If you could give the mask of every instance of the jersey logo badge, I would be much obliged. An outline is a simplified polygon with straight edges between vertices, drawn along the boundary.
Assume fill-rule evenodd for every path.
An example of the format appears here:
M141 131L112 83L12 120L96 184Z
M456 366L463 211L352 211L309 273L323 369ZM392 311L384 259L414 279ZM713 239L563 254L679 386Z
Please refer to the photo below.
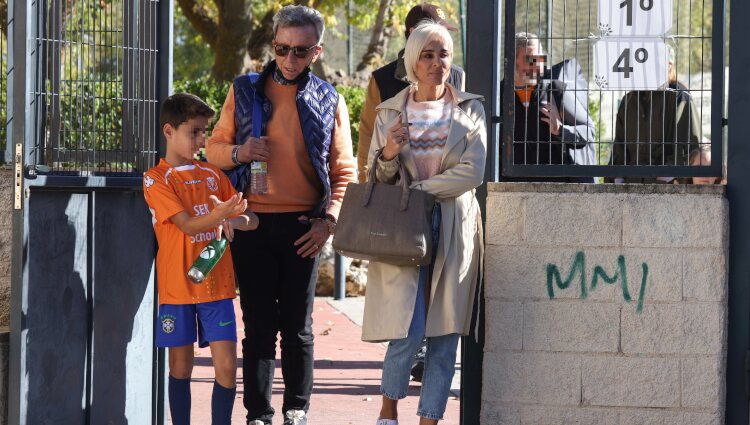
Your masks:
M154 181L152 177L150 176L146 176L144 179L144 183L146 188L150 188L154 183Z
M165 333L170 334L174 331L175 327L174 320L170 318L166 318L162 320L162 329Z
M213 177L207 177L206 180L209 191L210 189L212 192L216 192L218 189L218 185L216 179Z

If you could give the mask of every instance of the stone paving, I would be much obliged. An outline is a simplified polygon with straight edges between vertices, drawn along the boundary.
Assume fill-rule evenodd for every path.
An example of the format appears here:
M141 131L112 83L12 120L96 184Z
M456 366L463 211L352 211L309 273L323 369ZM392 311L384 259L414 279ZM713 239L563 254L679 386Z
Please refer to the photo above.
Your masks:
M385 349L383 344L364 343L360 339L362 329L347 316L356 317L362 300L353 299L351 303L343 302L329 303L329 299L317 297L313 314L315 341L315 382L309 415L309 425L374 425L379 411L379 389L380 375ZM193 373L192 394L192 424L210 425L210 400L213 381L213 372L209 349L196 349L196 365ZM418 425L416 412L420 387L418 383L412 383L408 397L400 402L400 425ZM273 393L273 405L277 412L274 425L281 424L282 377L278 357ZM241 359L238 363L238 391L233 416L233 424L241 425L245 423L245 410L242 404ZM450 395L446 413L441 425L458 425L460 404L456 396ZM239 323L242 323L238 300L234 300ZM331 305L336 304L341 310L347 310L344 306L349 305L347 315ZM240 326L238 332L241 339L243 331ZM238 346L238 358L242 354Z

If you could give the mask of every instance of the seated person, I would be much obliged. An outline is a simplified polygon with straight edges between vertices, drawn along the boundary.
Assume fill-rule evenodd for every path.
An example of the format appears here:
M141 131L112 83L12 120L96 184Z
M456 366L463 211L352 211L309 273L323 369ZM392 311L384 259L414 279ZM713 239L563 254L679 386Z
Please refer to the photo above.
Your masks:
M615 134L610 165L665 166L674 166L687 165L689 161L689 153L698 147L701 136L700 119L687 88L677 80L674 62L674 50L668 46L669 55L668 64L668 84L657 91L631 91L624 96L618 109ZM671 177L618 177L605 179L606 182L625 183L670 183L675 179Z

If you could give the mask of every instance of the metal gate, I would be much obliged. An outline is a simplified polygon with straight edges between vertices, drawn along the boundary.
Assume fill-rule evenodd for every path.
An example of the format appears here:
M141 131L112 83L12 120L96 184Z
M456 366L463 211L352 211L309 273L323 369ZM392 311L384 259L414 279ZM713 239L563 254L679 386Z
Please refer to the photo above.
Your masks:
M164 368L163 353L154 348L153 318L156 298L153 269L155 245L150 217L141 192L141 176L156 160L160 147L158 127L158 101L166 96L171 82L171 49L172 3L167 0L32 0L9 3L8 54L8 143L15 173L9 412L10 424L164 424L163 394Z
M730 2L723 0L674 0L676 18L672 31L665 37L674 50L678 75L692 77L689 85L699 109L703 135L711 134L710 150L714 159L713 165L690 166L682 161L650 161L625 164L610 160L616 123L611 117L616 116L618 102L625 91L609 92L596 83L593 73L593 45L602 31L596 18L596 0L473 0L468 2L466 58L467 91L483 95L487 121L488 143L485 182L499 182L506 176L522 180L545 180L551 177L636 176L727 176L721 162L728 163L730 177L727 188L731 217L729 291L729 345L727 359L726 424L747 424L750 393L750 294L747 275L750 268L746 260L750 247L746 215L750 209L750 187L747 183L750 158L746 136L750 124L744 117L750 108L747 95L750 91L744 72L750 57L744 43L745 32L741 25L731 26L734 43L728 43L725 30ZM593 161L564 164L535 160L514 161L514 146L525 143L540 144L543 140L520 140L514 136L514 77L516 32L530 32L538 35L547 54L548 67L574 57L582 65L589 84L580 89L573 75L567 89L576 95L583 94L596 105L609 98L609 120L605 120L601 110L593 124L595 133ZM462 424L480 424L482 400L492 400L493 394L482 394L482 371L484 340L484 306L480 297L479 336L477 341L466 339L464 346L462 392ZM660 1L612 1L611 7L647 9ZM748 2L732 2L734 21L741 22L750 15ZM725 66L729 55L732 59L728 113L725 92ZM627 72L639 58L631 58L631 63L614 61L614 67ZM696 21L696 16L710 16L712 26L709 30ZM487 187L483 185L476 191L484 211ZM728 127L727 113L739 117ZM649 140L640 146L649 149L656 143ZM705 139L696 144L705 149ZM707 73L713 74L711 79L702 78ZM504 83L506 96L501 97Z
M504 62L502 88L502 175L524 179L532 177L592 177L596 176L628 178L695 177L722 177L726 120L724 91L726 42L724 19L725 5L723 0L651 0L614 2L595 0L505 0L503 38ZM532 112L546 104L542 96L532 98L529 106L516 101L515 91L538 86L549 87L550 103L558 105L565 129L554 137ZM516 68L530 60L546 71L520 84ZM711 163L690 164L690 152L709 149L714 159ZM532 64L519 72L530 72ZM529 44L537 48L518 48Z

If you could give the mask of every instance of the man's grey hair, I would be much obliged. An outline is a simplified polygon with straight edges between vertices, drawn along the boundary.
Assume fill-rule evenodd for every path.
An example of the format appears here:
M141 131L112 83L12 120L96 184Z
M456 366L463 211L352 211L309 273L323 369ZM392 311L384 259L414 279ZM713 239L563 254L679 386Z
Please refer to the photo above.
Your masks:
M317 37L317 43L321 45L325 29L323 17L317 10L309 7L298 5L289 5L280 9L273 17L273 34L275 36L279 27L301 27L311 25L316 29Z
M517 53L521 49L535 49L537 54L544 54L544 49L540 41L539 37L535 34L527 32L520 32L515 34L515 49Z

